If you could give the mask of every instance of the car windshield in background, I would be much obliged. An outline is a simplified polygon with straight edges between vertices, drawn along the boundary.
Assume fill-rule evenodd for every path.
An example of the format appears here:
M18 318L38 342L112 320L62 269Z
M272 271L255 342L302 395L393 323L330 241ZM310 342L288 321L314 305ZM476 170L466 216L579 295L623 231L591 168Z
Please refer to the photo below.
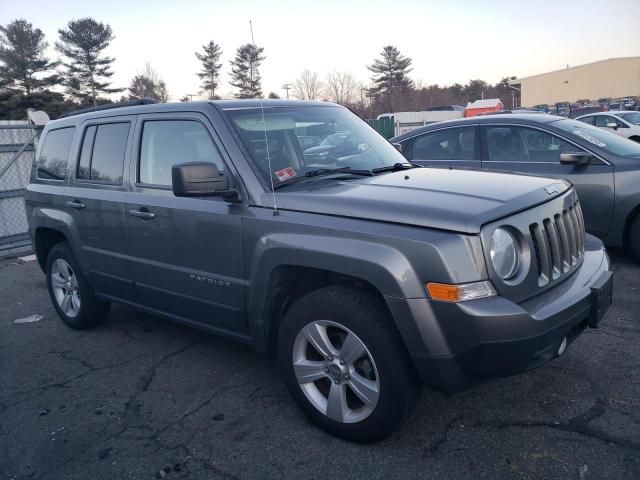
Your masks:
M406 159L387 141L358 117L345 108L325 106L302 106L298 107L272 107L264 109L264 118L261 108L230 110L225 110L260 174L269 184L272 180L276 186L300 177L311 178L321 169L323 175L331 174L328 169L341 169L336 174L349 175L349 169L354 172L373 171L382 167L392 167L397 164L407 164Z
M640 158L640 143L635 142L621 137L615 134L579 121L567 119L553 121L552 125L581 138L594 145L619 156L626 157Z
M631 113L626 113L618 114L618 116L628 122L636 125L640 125L640 112L629 112Z

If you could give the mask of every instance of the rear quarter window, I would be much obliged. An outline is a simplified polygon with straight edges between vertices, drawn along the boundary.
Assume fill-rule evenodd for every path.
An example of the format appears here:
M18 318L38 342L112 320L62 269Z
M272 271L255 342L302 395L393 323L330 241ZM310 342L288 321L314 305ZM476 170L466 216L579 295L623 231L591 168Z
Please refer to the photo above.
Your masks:
M101 183L105 183L118 185L122 183L124 158L130 126L130 122L119 122L87 127L85 132L81 149L76 178Z
M75 127L68 127L49 131L45 137L37 163L37 168L36 177L40 179L55 180L64 180L66 175L68 161L75 132Z

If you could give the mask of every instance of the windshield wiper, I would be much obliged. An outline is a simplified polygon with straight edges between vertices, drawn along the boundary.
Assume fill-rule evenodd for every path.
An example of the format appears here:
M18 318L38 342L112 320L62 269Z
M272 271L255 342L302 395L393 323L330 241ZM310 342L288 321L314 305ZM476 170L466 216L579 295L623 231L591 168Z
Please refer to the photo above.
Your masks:
M296 177L274 186L274 190L289 184L315 177L325 176L342 173L363 176L373 176L375 171L363 169L353 169L350 167L342 167L340 168L324 168L308 171L303 176Z
M375 168L370 170L375 174L387 172L391 172L409 169L416 168L422 168L422 166L411 162L405 163L399 163L399 162L392 165L381 167Z

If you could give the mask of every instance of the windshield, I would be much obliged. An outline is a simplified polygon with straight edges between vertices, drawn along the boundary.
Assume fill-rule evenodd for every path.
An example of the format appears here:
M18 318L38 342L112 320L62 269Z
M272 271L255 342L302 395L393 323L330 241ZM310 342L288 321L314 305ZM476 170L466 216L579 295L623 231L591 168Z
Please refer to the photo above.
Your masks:
M576 120L565 119L554 121L552 125L581 138L594 145L619 156L628 157L640 157L640 143L629 140L607 131Z
M264 123L261 109L243 109L226 111L249 154L258 172L268 184L273 180L275 186L319 169L342 168L341 175L347 175L349 168L354 170L371 170L382 167L390 167L398 163L407 163L406 159L390 143L358 117L345 108L329 106L301 106L290 107L272 107L264 109Z
M618 114L618 116L630 123L637 125L640 125L640 112L630 112L632 113L628 113Z

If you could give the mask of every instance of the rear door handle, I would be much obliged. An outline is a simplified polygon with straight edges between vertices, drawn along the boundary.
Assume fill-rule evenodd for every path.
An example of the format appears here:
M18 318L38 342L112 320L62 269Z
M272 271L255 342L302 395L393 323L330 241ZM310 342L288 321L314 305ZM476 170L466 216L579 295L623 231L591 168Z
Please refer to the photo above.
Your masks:
M76 199L76 200L71 201L67 201L66 204L68 206L75 209L83 209L85 208L85 204Z
M129 215L146 220L152 219L155 218L156 214L149 211L144 207L140 208L142 209L136 210L129 210Z

